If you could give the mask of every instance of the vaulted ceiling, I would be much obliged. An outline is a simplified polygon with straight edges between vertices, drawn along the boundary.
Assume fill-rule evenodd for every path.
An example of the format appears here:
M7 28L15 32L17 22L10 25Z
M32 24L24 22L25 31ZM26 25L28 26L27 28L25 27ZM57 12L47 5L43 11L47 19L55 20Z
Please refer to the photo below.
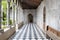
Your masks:
M43 0L19 0L20 3L23 9L36 9L40 4Z

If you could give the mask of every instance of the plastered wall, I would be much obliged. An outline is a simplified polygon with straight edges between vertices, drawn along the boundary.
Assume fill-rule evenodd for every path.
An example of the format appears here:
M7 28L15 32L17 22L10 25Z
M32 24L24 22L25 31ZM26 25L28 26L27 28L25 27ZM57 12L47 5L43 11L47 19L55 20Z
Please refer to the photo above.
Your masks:
M44 2L42 2L38 7L36 11L37 11L37 21L36 22L38 26L39 24L39 26L43 31L43 14Z
M48 25L55 29L60 31L60 0L46 0L46 16L47 14L46 19L46 25Z
M45 1L46 13L46 27L48 25L54 29L58 30L59 32L60 30L60 0L47 0ZM36 22L39 26L39 28L40 26L42 30L43 28L43 11L44 5L44 1L38 6L37 11L37 21Z

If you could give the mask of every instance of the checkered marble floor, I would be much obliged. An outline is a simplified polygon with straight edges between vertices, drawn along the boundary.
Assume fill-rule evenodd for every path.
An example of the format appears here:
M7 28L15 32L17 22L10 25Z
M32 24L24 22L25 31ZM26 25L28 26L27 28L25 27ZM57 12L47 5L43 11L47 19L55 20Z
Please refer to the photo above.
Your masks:
M36 24L30 23L28 24L22 25L24 26L20 29L18 29L20 30L13 35L15 36L13 36L8 40L49 40L47 39L46 38L42 31Z

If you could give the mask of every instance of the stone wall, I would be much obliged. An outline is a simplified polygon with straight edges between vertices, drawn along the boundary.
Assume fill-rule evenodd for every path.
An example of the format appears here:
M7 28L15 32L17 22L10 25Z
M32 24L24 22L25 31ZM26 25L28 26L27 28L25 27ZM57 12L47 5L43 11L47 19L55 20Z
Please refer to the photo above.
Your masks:
M46 0L46 25L48 25L53 28L60 31L60 0Z
M36 22L36 10L34 9L25 9L23 10L24 16L24 23L28 23L28 14L32 14L33 16L33 20L35 24Z
M36 20L37 26L38 24L40 28L43 29L43 14L44 2L42 2L37 9L37 22Z
M59 31L60 31L60 0L46 0L45 4L46 2L45 7L46 5L46 27L48 25L53 28ZM36 21L39 26L43 29L43 11L44 5L44 1L42 1L42 2L37 9L37 21Z

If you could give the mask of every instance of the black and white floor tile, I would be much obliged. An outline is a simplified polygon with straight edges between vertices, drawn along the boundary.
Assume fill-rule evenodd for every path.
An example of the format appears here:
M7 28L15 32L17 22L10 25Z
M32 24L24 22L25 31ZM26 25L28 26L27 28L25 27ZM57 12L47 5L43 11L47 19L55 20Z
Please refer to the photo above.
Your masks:
M10 40L49 40L47 39L46 39L45 35L43 33L39 27L38 29L38 26L36 24L31 23L27 24L23 25L24 26L20 29L19 30L14 36L15 37L11 37Z

